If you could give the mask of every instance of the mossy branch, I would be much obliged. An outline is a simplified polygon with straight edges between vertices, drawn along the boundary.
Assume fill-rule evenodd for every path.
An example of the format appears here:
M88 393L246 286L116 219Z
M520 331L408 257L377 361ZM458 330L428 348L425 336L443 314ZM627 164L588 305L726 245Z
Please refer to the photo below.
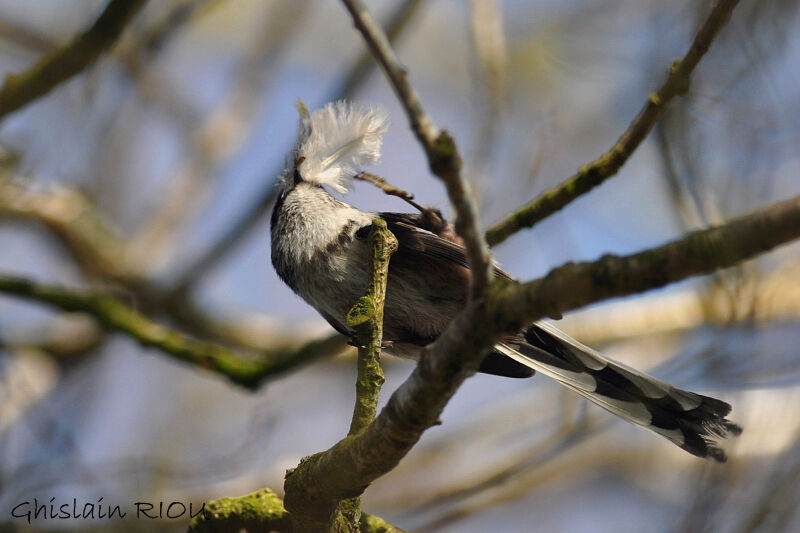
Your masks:
M206 503L205 512L198 515L192 520L188 530L189 533L228 533L234 531L256 532L267 531L281 533L295 533L289 513L285 509L282 500L270 489L264 489L238 498L223 498ZM363 513L359 522L360 533L403 533L403 531L390 525L381 518Z
M369 286L365 295L358 300L347 315L347 325L355 331L358 350L356 397L350 429L348 435L355 435L361 432L375 419L380 391L385 379L380 362L382 344L384 307L390 257L398 249L398 241L388 228L385 221L381 219L374 219L368 240L371 250L368 275ZM355 526L359 522L361 515L359 496L339 503L339 511L344 519L343 525L347 529L358 530Z
M570 263L555 269L543 278L522 284L496 281L485 298L472 302L453 321L438 339L425 349L417 367L412 374L391 397L385 407L365 431L344 439L325 452L306 458L292 474L287 475L286 492L314 487L303 501L315 501L314 509L327 501L333 510L337 501L357 496L373 481L393 469L417 442L425 430L435 425L444 407L466 378L474 373L484 355L501 335L516 331L525 324L610 298L634 294L730 266L800 237L800 196L761 209L718 226L695 232L668 244L628 256L605 256L598 261L576 264Z
M486 233L486 239L491 246L497 245L521 229L531 227L558 211L616 174L652 130L674 97L686 93L689 87L691 74L720 31L727 23L739 0L718 0L698 32L691 46L682 60L676 60L670 68L667 79L657 92L650 95L645 105L610 150L592 162L581 167L578 172L557 186L545 192L501 221L492 226Z
M388 229L385 220L375 219L368 237L370 252L367 292L352 307L347 316L347 324L355 333L355 338L358 348L358 369L356 387L356 398L348 438L358 435L370 425L375 417L381 388L384 382L384 375L380 365L380 357L382 345L384 305L390 258L398 247L398 241ZM292 513L292 520L297 531L316 531L357 532L361 516L359 494L337 501L315 498L318 488L316 480L305 476L303 462L297 468L287 474L285 487L288 503L287 507Z
M222 345L197 340L177 331L152 321L133 309L117 297L104 293L74 290L37 283L18 277L0 276L0 292L44 303L65 311L88 313L107 329L125 334L139 342L142 346L155 348L174 358L209 370L226 377L235 384L254 389L266 380L285 373L290 370L313 361L320 357L345 348L344 337L337 336L311 342L293 352L255 358L246 358Z
M347 325L355 331L358 345L358 374L356 386L356 400L349 435L357 434L369 425L375 417L380 389L384 381L384 375L380 365L380 356L382 344L384 307L390 257L398 249L398 241L388 229L385 220L375 218L368 239L371 249L371 259L369 265L369 286L367 292L351 309L347 317Z
M146 0L111 0L91 27L71 42L48 53L27 70L16 74L9 74L0 92L0 119L40 97L45 95L60 84L81 72L92 64L115 43L127 24L146 3Z

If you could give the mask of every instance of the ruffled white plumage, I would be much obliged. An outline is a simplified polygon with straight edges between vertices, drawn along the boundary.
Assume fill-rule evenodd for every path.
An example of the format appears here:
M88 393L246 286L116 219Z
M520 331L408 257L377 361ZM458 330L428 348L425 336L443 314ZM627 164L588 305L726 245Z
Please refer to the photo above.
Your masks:
M380 157L382 140L388 128L388 115L382 108L351 104L343 101L328 104L310 114L301 101L297 105L301 116L298 131L298 139L293 152L294 162L304 181L321 185L327 185L341 193L345 193L351 186L353 177L360 169L361 165L377 163Z

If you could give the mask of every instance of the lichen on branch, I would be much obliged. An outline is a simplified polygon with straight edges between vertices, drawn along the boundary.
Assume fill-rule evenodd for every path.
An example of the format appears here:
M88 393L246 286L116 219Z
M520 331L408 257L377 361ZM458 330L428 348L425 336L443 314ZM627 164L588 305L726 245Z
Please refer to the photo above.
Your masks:
M370 254L367 291L352 307L347 316L347 324L355 333L354 339L358 348L358 365L355 402L351 424L346 440L362 433L374 420L384 376L380 363L382 343L384 307L390 259L398 247L398 241L388 228L384 220L375 218L368 239ZM320 531L353 532L358 531L362 515L359 496L364 487L346 498L329 499L323 490L321 499L319 488L313 477L308 477L304 469L308 461L304 460L297 468L287 472L285 487L287 507L292 513L292 521L297 531ZM324 460L326 451L316 455Z
M289 514L285 509L282 500L271 490L266 488L241 497L223 498L206 503L204 511L193 518L187 533L228 533L234 531L258 532L267 531L282 533L295 533ZM360 533L405 533L379 517L362 513L359 525Z
M371 259L369 263L369 286L366 294L358 300L347 315L347 325L355 331L358 348L358 376L356 386L356 400L349 435L356 434L364 429L374 418L377 407L378 397L384 378L380 363L380 356L382 344L384 307L390 257L398 249L398 241L387 227L386 222L381 219L374 219L368 239L371 250Z

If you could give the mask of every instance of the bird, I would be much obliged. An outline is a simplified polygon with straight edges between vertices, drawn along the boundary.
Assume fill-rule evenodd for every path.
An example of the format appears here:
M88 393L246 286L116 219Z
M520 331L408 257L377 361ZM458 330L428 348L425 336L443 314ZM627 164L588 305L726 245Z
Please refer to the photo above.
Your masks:
M347 325L347 312L366 291L369 254L367 237L374 218L382 218L399 243L389 265L383 324L384 353L416 360L426 346L435 341L456 315L466 307L469 296L470 269L464 247L453 227L435 210L411 213L363 211L334 197L328 188L342 195L348 192L357 173L365 166L379 162L383 138L388 128L388 114L380 107L336 101L310 112L300 101L298 135L278 184L279 192L271 217L271 261L280 279L312 307L337 331L353 339L355 334ZM613 360L569 337L548 321L536 321L501 339L485 355L477 371L512 378L528 378L539 372L621 418L655 432L691 454L720 462L728 460L721 441L740 432L742 428L727 418L732 406L718 399L683 390ZM494 264L494 276L513 281L513 277Z

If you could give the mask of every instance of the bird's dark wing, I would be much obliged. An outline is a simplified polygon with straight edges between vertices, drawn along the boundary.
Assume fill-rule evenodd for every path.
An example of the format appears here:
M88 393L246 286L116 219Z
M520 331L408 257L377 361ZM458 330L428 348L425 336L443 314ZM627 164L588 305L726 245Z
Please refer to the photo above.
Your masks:
M451 308L453 316L466 305L469 280L469 267L464 246L445 237L457 238L452 226L431 224L424 215L405 213L379 213L380 218L386 221L388 228L398 240L398 248L390 263L390 285L392 275L420 277L420 284L424 285L438 305ZM493 350L482 361L479 372L509 377L529 377L534 374L533 370ZM386 323L387 332L394 328L397 340L423 346L436 339L405 328L401 331ZM358 238L364 239L368 236L371 225L359 229L356 234ZM511 280L511 276L495 267L495 275Z
M459 242L452 240L458 238L451 224L444 223L440 225L430 223L430 218L420 214L385 212L378 215L386 221L388 229L395 235L399 243L398 253L414 253L438 258L468 269L469 265L464 246ZM499 268L495 267L495 276L513 280L513 278ZM368 234L370 226L359 229L359 236L364 238Z

